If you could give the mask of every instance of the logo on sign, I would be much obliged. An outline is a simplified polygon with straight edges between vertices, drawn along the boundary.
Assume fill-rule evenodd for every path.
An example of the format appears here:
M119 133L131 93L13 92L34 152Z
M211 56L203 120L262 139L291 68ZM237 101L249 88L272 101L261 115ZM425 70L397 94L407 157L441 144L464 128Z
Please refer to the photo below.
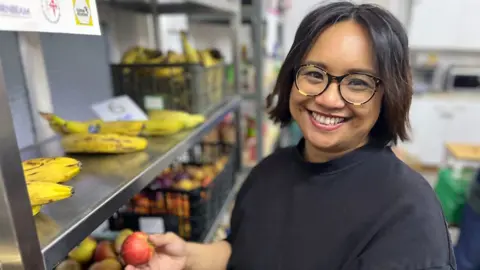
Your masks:
M83 25L92 26L93 22L90 5L90 0L73 0L73 5L75 17L75 20L77 25Z
M60 19L61 14L60 9L60 7L58 3L58 0L42 0L42 10L45 18L50 22L56 24Z
M0 3L0 15L2 16L19 17L26 18L31 17L31 13L30 8L17 5L4 4Z

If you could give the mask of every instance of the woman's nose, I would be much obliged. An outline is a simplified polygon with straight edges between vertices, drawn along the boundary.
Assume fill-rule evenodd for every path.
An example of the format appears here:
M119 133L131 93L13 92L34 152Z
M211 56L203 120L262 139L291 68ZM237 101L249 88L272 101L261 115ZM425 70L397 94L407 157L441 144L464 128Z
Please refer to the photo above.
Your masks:
M326 108L337 109L342 108L346 105L343 99L340 94L339 87L339 85L337 81L332 81L324 91L319 95L315 97L315 103L316 103L321 106Z

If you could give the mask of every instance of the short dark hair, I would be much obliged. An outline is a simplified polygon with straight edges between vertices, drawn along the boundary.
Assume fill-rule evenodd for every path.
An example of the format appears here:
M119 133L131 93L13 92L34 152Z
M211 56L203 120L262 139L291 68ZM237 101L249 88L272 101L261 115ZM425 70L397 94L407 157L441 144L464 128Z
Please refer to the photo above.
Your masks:
M274 91L267 97L267 105L270 117L274 122L279 123L283 126L288 125L292 119L289 108L289 100L292 85L295 79L295 68L299 66L321 32L330 26L340 21L353 20L365 28L371 39L375 65L381 79L384 92L379 118L370 132L371 138L384 145L396 144L398 140L405 141L409 139L408 133L410 127L408 115L412 97L412 83L409 59L408 38L406 32L401 23L389 12L379 6L368 4L359 5L349 2L343 1L323 5L310 12L303 20L297 30L293 44L279 72ZM272 104L276 95L277 104Z

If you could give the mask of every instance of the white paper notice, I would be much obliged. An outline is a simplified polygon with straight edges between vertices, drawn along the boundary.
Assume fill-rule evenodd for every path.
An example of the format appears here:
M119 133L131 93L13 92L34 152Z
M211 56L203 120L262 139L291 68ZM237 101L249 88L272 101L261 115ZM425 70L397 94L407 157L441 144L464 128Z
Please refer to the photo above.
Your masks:
M92 109L98 117L104 121L143 121L148 119L147 115L126 95L117 97L98 103L92 105Z
M101 35L96 2L96 0L0 0L0 31L18 31L41 32L63 33L93 35Z
M164 233L165 231L164 221L162 218L158 217L143 217L139 218L139 226L141 231L146 233L149 234L155 234Z

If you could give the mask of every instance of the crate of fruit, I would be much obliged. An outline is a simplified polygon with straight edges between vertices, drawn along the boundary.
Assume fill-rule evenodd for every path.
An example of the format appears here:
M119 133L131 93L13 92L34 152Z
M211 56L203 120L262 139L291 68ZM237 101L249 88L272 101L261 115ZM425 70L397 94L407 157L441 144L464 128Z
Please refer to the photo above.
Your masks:
M173 164L153 180L151 184L134 197L131 201L109 219L110 230L116 231L126 228L154 233L165 231L171 231L190 241L201 241L216 218L234 184L234 152L232 146L222 143L201 143L198 148L192 148L199 151L190 151L188 157L189 161Z
M198 61L194 62L189 60L188 56L182 53L169 52L165 53L139 48L133 48L135 60L125 60L120 64L111 64L111 71L114 95L129 95L143 110L156 109L165 109L182 110L191 113L204 113L213 105L217 104L228 94L226 76L226 67L221 57L217 51L211 49L198 52ZM124 58L128 56L128 51Z

